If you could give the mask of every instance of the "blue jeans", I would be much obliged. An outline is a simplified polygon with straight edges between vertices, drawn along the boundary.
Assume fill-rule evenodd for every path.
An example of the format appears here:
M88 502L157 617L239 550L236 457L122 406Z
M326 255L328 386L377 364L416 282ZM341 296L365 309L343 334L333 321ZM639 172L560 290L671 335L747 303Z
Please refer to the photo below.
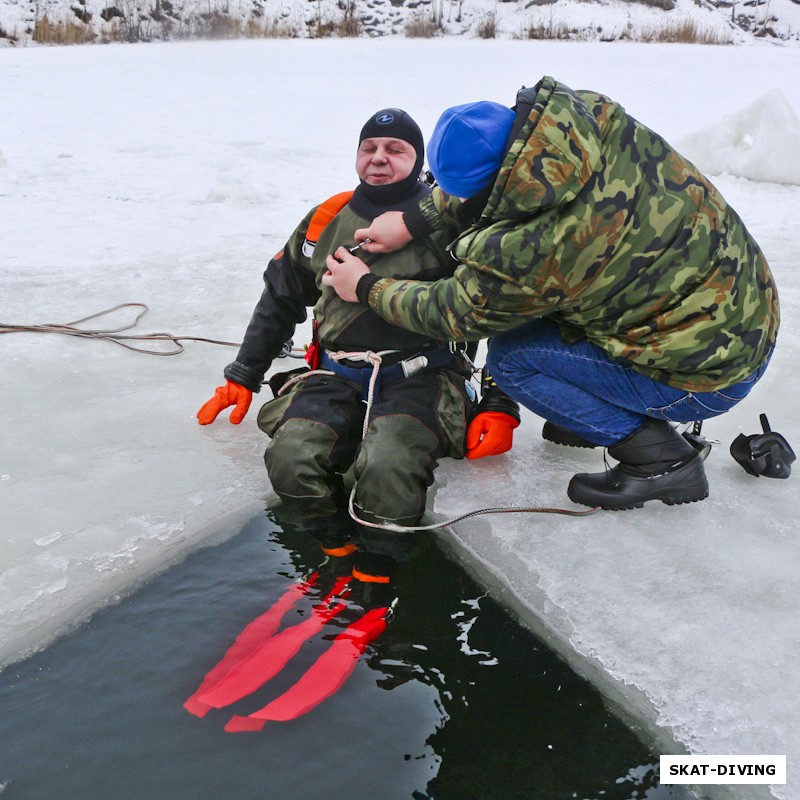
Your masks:
M544 319L537 319L520 327L496 336L489 341L487 367L500 389L538 415L599 445L608 446L615 444L642 426L648 417L676 422L689 422L706 419L726 412L747 395L766 369L769 358L755 372L739 383L720 391L697 393L674 388L651 379L613 359L597 345L584 341L566 345L555 323Z

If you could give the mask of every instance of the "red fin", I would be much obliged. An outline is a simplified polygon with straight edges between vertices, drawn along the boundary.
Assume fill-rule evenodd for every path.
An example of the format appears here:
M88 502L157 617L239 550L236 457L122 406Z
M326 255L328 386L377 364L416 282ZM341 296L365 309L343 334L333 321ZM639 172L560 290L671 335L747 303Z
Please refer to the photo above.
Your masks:
M216 708L220 708L235 702L256 690L281 671L286 664L298 651L304 642L321 630L327 622L343 610L347 605L334 600L346 590L349 577L338 578L332 590L322 602L314 607L311 617L300 623L285 629L265 641L246 658L235 664L215 685L195 698L199 702Z
M190 713L201 718L205 716L212 707L206 704L201 702L193 695L184 702L183 707Z
M386 618L388 608L378 608L368 612L337 636L328 650L322 654L298 681L283 694L258 711L250 715L249 719L263 721L288 721L306 714L341 688L351 674L368 644L384 631L387 625Z
M252 732L257 732L262 731L266 724L266 720L253 719L247 716L234 715L226 725L224 730L229 733Z
M255 619L244 628L223 658L212 670L208 672L200 686L195 692L183 705L188 712L201 718L213 707L201 701L199 697L225 678L228 673L238 664L249 657L255 650L274 635L287 611L302 597L306 594L318 579L316 571L307 579L290 587L273 605L269 610Z

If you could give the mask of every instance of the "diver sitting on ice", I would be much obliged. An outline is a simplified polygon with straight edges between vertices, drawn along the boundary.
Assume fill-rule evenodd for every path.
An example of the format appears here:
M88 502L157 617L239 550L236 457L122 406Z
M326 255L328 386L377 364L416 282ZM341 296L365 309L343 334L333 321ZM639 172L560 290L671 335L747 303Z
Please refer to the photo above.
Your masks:
M355 165L360 182L355 191L339 194L309 212L264 272L265 287L246 331L237 359L223 370L227 381L197 413L199 424L211 424L223 408L235 405L230 422L240 423L269 366L306 315L306 307L313 306L314 338L307 358L313 373L295 377L275 376L269 381L277 396L259 410L258 425L271 439L264 456L269 478L286 511L294 509L311 524L336 526L342 520L343 475L353 466L356 483L354 507L361 520L412 527L420 521L439 458L465 456L465 435L473 404L465 385L471 367L446 341L392 325L365 306L342 301L332 289L322 285L327 256L342 245L354 249L354 233L385 211L410 209L431 191L419 178L424 160L424 140L418 125L404 110L389 108L374 114L361 129ZM397 252L367 259L375 273L389 278L433 281L451 276L456 265L435 235L418 239ZM497 392L494 407L486 397L473 424L479 433L471 457L500 452L511 447L511 432L519 420L516 403Z

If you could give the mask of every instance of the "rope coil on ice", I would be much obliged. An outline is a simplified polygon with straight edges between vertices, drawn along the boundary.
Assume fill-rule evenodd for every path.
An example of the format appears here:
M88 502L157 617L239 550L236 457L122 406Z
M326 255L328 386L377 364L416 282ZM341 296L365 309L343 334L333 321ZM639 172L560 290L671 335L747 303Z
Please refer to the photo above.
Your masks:
M20 332L52 333L91 339L107 340L133 351L156 356L171 356L180 354L185 349L180 341L196 341L234 347L239 347L240 343L231 342L195 336L179 336L166 332L158 332L147 334L137 334L119 335L134 328L150 308L145 304L136 302L123 303L68 323L52 323L36 325L17 325L0 323L0 334ZM77 327L83 323L109 315L123 308L137 308L141 309L132 322L116 328L100 329L88 329ZM132 345L127 341L169 341L176 345L175 349L160 351Z

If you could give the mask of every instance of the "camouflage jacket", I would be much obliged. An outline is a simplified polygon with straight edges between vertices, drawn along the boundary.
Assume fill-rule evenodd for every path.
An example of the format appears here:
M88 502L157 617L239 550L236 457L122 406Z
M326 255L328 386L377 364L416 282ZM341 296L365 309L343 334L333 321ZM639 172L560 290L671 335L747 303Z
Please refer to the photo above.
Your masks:
M509 146L496 179L481 196L463 203L437 189L405 218L411 230L437 229L447 232L450 249L461 264L451 278L427 285L405 280L377 280L368 291L367 302L386 320L435 337L475 340L518 326L534 317L547 317L557 323L567 342L587 338L621 362L658 381L691 391L713 391L743 380L761 364L774 346L779 322L778 294L766 260L739 217L707 179L659 136L628 115L620 105L597 93L573 90L546 76L536 87L520 90Z
M312 209L294 231L283 249L271 259L264 273L264 288L246 331L236 360L224 369L225 378L258 392L265 373L299 323L307 320L307 307L312 307L318 341L321 347L332 351L395 350L402 351L395 358L387 357L386 363L406 357L421 349L440 343L438 337L411 331L390 324L364 305L342 301L331 288L321 285L321 277L327 271L326 256L341 245L354 246L354 230L369 226L374 213L382 212L357 192L353 198L325 227L314 246L306 238L310 222L317 208ZM452 275L456 264L445 251L440 234L414 242L399 252L380 256L359 254L377 275L429 281ZM412 203L429 194L429 188L421 183ZM402 203L401 210L411 204Z

